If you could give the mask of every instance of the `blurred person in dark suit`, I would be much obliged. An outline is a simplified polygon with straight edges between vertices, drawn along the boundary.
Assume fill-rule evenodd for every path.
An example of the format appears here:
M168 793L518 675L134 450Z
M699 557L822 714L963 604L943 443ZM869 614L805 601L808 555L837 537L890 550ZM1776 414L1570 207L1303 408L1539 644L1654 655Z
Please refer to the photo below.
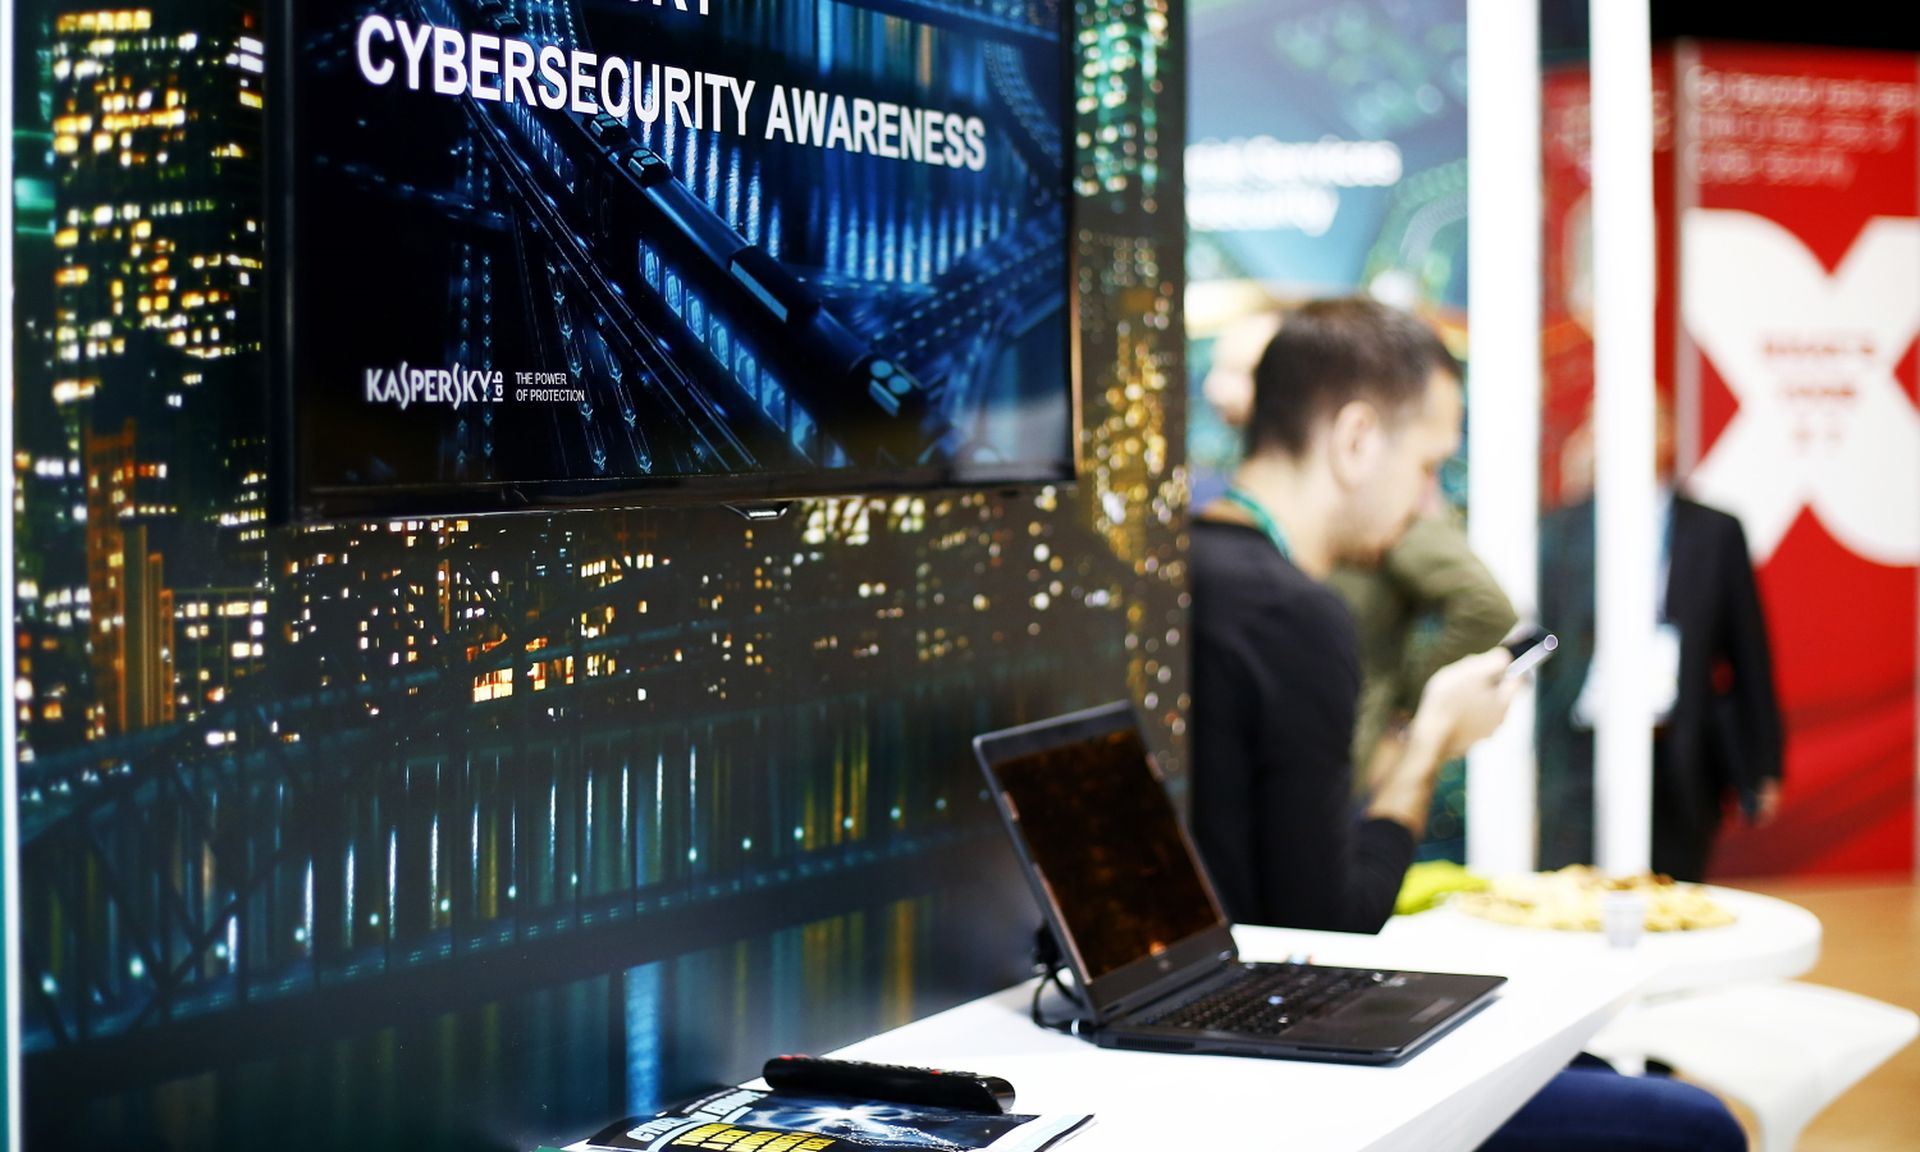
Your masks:
M1670 418L1660 409L1656 455L1662 481L1654 530L1660 539L1656 592L1660 629L1652 668L1657 711L1654 745L1652 869L1686 881L1704 879L1725 807L1733 800L1757 827L1771 824L1779 809L1784 740L1766 629L1745 534L1736 518L1689 499L1675 491ZM1595 660L1595 524L1591 495L1545 515L1541 533L1541 619L1562 638L1559 655L1540 669L1537 708L1540 774L1540 863L1545 869L1593 860L1593 723L1606 704L1599 697ZM1577 460L1593 458L1576 443L1568 453ZM1591 438L1590 422L1576 436ZM1590 477L1573 478L1590 491Z

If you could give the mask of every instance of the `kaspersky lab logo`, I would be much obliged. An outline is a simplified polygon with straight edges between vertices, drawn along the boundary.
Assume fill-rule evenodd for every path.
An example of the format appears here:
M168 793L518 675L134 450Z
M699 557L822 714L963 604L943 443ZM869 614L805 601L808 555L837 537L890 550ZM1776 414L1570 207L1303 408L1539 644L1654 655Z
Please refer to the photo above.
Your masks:
M397 368L370 368L364 370L365 399L370 404L395 404L403 410L414 404L442 405L457 409L467 404L500 403L504 401L504 374L501 370L471 369L456 365L443 368L411 367L403 360Z

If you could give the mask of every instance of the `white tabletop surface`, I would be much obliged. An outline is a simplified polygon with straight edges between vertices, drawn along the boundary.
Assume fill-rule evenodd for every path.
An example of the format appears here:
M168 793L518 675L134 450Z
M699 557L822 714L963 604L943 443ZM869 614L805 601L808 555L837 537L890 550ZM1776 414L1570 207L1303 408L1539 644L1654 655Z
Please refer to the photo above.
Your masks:
M1641 996L1666 995L1754 980L1789 979L1806 973L1818 959L1822 937L1820 921L1811 913L1786 901L1736 889L1708 886L1711 897L1735 915L1734 923L1710 929L1645 934L1633 950L1653 969ZM1570 961L1611 952L1602 934L1497 924L1443 907L1426 913L1393 919L1384 929L1381 937L1451 954L1492 956L1506 960L1523 956Z
M1440 1152L1475 1148L1556 1073L1619 1010L1636 997L1674 994L1740 980L1791 978L1809 969L1819 955L1819 920L1782 900L1716 887L1712 895L1737 915L1734 925L1696 932L1648 934L1631 950L1610 949L1601 935L1504 926L1443 909L1393 920L1378 937L1247 927L1234 931L1244 957L1277 960L1304 952L1320 963L1501 974L1510 978L1495 1002L1401 1066L1386 1068L1112 1050L1036 1028L1027 1017L1032 984L1024 984L852 1045L835 1055L874 1061L962 1068L1006 1077L1018 1088L1020 1112L1093 1112L1096 1122L1070 1142L1073 1151L1183 1149L1222 1139L1236 1149L1397 1150Z
M1093 1112L1096 1122L1068 1144L1073 1151L1187 1149L1224 1139L1235 1149L1392 1150L1431 1152L1475 1148L1552 1076L1654 973L1644 953L1599 951L1568 961L1546 949L1504 958L1463 934L1393 931L1377 937L1245 927L1234 932L1244 957L1279 960L1304 951L1323 964L1490 972L1510 977L1497 1000L1399 1067L1373 1068L1259 1059L1112 1050L1034 1027L1027 1016L1032 984L1021 985L850 1046L834 1055L874 1061L959 1068L1002 1076L1016 1085L1019 1112Z

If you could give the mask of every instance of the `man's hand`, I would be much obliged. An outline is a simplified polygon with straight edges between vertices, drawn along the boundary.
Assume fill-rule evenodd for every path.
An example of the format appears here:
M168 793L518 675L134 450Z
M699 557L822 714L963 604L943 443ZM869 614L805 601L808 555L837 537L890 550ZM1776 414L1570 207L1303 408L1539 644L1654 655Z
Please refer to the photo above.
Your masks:
M1781 784L1777 778L1765 778L1760 782L1757 792L1757 804L1751 823L1754 828L1767 828L1777 820L1781 804Z
M1438 670L1427 682L1412 724L1415 743L1426 742L1438 749L1442 761L1457 757L1498 728L1522 683L1502 676L1512 658L1504 647L1464 657Z
M1502 675L1512 658L1503 646L1462 658L1438 670L1426 683L1419 706L1404 738L1391 735L1383 740L1378 760L1397 755L1391 767L1382 772L1367 815L1393 820L1405 826L1417 840L1423 833L1435 775L1442 764L1458 756L1498 727L1521 684Z

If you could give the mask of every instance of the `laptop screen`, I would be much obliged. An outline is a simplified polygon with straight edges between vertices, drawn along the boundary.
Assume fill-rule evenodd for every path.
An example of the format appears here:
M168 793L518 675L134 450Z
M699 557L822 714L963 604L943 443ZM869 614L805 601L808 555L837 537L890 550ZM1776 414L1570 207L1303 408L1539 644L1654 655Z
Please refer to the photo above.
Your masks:
M1010 802L1033 864L1051 889L1065 927L1091 981L1164 950L1200 932L1224 924L1199 873L1162 784L1153 773L1141 736L1129 725L1125 730L1098 732L1070 742L994 760L991 771Z

